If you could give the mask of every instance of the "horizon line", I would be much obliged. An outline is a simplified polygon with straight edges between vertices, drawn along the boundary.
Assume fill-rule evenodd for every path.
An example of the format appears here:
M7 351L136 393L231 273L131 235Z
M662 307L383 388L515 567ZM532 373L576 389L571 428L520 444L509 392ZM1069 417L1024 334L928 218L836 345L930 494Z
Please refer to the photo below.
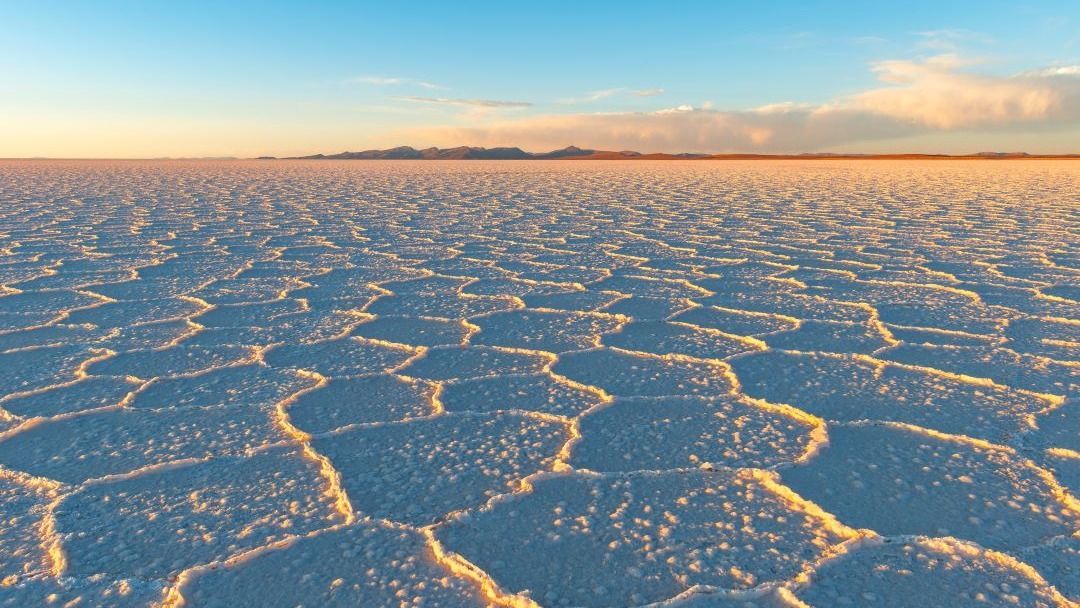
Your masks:
M276 160L280 161L311 160L385 161L389 160L427 162L434 161L465 161L488 160L513 161L604 161L671 160L693 161L710 160L949 160L1080 160L1080 152L1052 154L1032 153L970 153L962 154L897 152L893 153L774 153L637 153L623 156L622 152L598 151L601 154L618 154L622 156L596 158L593 154L575 156L545 157L540 153L534 157L516 158L369 158L336 158L332 155L282 156L175 156L119 157L61 156L0 157L0 162L21 161L267 161Z
M42 156L0 157L0 161L58 161L95 160L99 161L238 160L759 160L893 159L939 160L956 159L1080 159L1080 152L1056 153L1031 153L1023 150L1003 151L986 150L954 154L939 152L856 152L852 151L778 152L725 152L717 153L695 152L640 152L628 149L616 150L584 148L571 144L560 148L543 152L529 152L519 146L503 145L490 147L463 145L442 148L434 146L419 148L407 145L330 153L319 153L288 156L274 156L270 155L244 156L222 153L179 156L160 155L148 156Z

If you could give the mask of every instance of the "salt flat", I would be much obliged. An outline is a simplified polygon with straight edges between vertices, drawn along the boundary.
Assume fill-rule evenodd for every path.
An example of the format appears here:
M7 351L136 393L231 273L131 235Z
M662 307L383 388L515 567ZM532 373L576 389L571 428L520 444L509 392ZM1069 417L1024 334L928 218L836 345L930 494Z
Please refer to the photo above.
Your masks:
M1080 163L1044 161L492 162L7 162L0 163L0 606L584 606L593 607L1076 606L1080 596Z

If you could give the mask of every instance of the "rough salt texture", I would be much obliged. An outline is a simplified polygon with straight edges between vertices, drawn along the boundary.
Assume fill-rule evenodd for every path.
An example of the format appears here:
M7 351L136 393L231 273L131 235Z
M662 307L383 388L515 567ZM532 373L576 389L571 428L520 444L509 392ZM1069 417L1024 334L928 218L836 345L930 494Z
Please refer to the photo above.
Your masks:
M797 593L799 598L814 606L855 606L893 603L892 598L919 598L920 605L938 608L964 607L979 608L990 606L1025 606L1046 608L1059 605L1062 599L1046 582L1028 568L1004 555L987 551L977 546L948 539L921 539L887 544L876 543L857 548L851 553L824 565L816 572L811 583Z
M509 591L524 592L542 602L580 606L632 606L666 599L698 584L740 589L794 576L806 565L855 532L837 529L753 477L718 473L693 473L675 476L605 477L555 477L536 482L530 493L497 504L470 517L449 524L437 534L446 546L491 574L493 580ZM550 555L562 556L553 562Z
M408 530L370 524L360 524L312 535L229 564L225 567L195 574L180 586L181 595L192 605L224 608L236 605L231 598L242 597L256 605L311 606L440 606L448 608L482 607L488 605L479 590L467 581L452 576L437 564L420 534ZM297 568L298 564L319 565L311 568Z
M303 605L786 607L979 605L1066 606L1080 600L1077 540L1080 536L1080 329L1079 164L1070 162L452 162L0 162L0 606Z

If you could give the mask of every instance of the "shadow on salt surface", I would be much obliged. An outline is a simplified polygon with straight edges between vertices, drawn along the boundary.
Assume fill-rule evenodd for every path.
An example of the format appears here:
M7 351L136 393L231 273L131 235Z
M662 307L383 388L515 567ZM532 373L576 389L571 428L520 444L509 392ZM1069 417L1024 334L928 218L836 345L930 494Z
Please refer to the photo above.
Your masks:
M1051 407L1050 401L1004 387L975 385L944 376L906 369L871 359L839 355L786 353L771 351L733 359L731 364L745 394L768 401L788 404L830 421L878 420L900 422L931 428L944 432L1000 441L1034 429L1035 415Z
M45 323L57 322L61 320L62 315L47 312L39 313L8 313L0 312L0 331L28 330L33 329Z
M48 417L90 409L118 405L131 392L137 389L140 385L125 378L89 376L69 384L42 389L37 392L0 398L0 408L18 416L29 417Z
M921 302L906 304L875 304L880 318L885 323L904 326L925 327L985 335L992 335L998 332L1005 319L995 315L984 306L973 304L969 301L954 301Z
M914 344L951 345L958 346L982 346L998 342L1001 337L990 335L985 336L981 335L930 329L892 326L887 326L890 332L898 341Z
M544 370L555 357L551 354L532 351L517 351L486 347L465 346L467 347L440 347L431 349L399 371L402 375L429 380L448 380L519 374L538 373Z
M26 608L32 606L41 606L131 608L155 608L160 605L163 598L166 582L162 580L120 579L112 580L98 578L80 579L66 577L61 579L50 578L29 580L16 586L0 590L0 606L7 608Z
M310 370L326 376L351 376L385 372L402 364L417 354L417 350L406 346L372 342L356 338L341 338L322 342L303 344L289 343L273 348L265 353L264 358L267 364L272 367Z
M507 297L465 296L454 294L442 294L437 297L418 294L408 294L404 295L387 295L381 296L365 308L365 312L378 315L445 318L450 319L461 319L492 312L522 308L519 300Z
M1076 305L1080 305L1080 287L1074 283L1076 275L1065 277L1061 283L1045 287L1040 288L1040 292L1046 295L1069 300Z
M978 301L974 293L958 292L955 288L908 284L899 285L886 282L864 282L834 281L826 288L819 290L819 294L832 299L865 303L875 307L882 322L903 326L923 327L990 335L997 333L1009 312L1003 309L993 309Z
M244 278L219 279L189 295L216 305L224 305L263 302L278 299L283 295L303 287L307 284L298 278L288 277L248 277Z
M76 485L90 479L130 472L149 466L186 459L197 459L225 455L238 455L288 438L272 421L272 409L268 407L242 407L238 408L215 408L144 410L119 409L36 423L0 441L0 464L38 476Z
M818 433L824 439L824 427L759 407L740 398L722 397L714 399L671 397L655 399L619 399L613 404L583 417L580 429L582 438L574 447L571 462L574 466L603 472L705 468L771 467L796 461L804 455Z
M186 346L204 347L233 346L262 347L282 340L278 328L235 327L229 328L202 329L190 336L184 338L181 343Z
M797 319L764 313L757 313L734 310L729 310L707 306L700 306L678 314L672 320L709 329L714 329L737 335L756 336L795 328L800 324Z
M764 344L756 340L729 335L714 330L661 321L635 321L623 327L619 332L602 337L602 343L607 346L659 355L684 355L697 358L722 359L738 354L765 348Z
M605 307L602 312L625 315L639 321L648 320L665 320L679 312L688 308L692 305L691 301L685 298L675 299L657 298L638 296L634 296L618 300Z
M238 364L252 359L253 354L250 349L237 346L225 346L205 347L180 345L161 350L128 351L88 365L86 371L92 375L106 375L147 379L158 377L193 374L228 365Z
M613 291L633 296L666 299L700 298L712 294L708 290L686 280L662 279L623 275L608 277L588 286L590 290Z
M796 590L798 598L816 607L879 605L937 608L970 608L1022 606L1034 608L1052 608L1064 605L1065 600L1037 573L1027 566L1006 555L984 549L976 545L948 538L921 538L912 540L886 541L878 539L863 541L849 553L824 563L811 577L810 583Z
M362 322L351 331L352 335L373 339L416 346L426 346L461 345L471 331L462 321L454 320L427 319L403 317L379 317Z
M243 261L216 261L208 266L197 262L189 263L177 263L173 260L168 260L162 264L138 269L138 273L141 280L147 280L155 284L181 289L185 293L198 289L209 282L220 278L229 276L241 269L237 266ZM195 253L176 252L181 256L195 258L200 257ZM140 299L133 293L129 295L134 299ZM222 254L221 258L228 257L228 254Z
M573 417L606 401L596 392L583 389L555 378L548 374L528 374L482 378L446 383L439 397L446 411L490 412L515 409Z
M548 312L525 309L498 313L475 318L470 321L481 328L479 333L471 338L471 344L531 349L557 353L594 347L601 336L617 330L626 320L612 315L581 313Z
M354 288L342 289L340 293L322 286L301 289L288 293L290 298L303 298L310 306L333 310L347 311L362 309L370 304L384 292L368 285L364 285Z
M796 293L783 293L770 289L762 291L750 291L742 293L722 293L697 300L700 304L727 309L735 309L747 312L765 313L806 320L817 320L866 324L872 316L868 309L858 304L831 301L821 297ZM756 286L755 290L761 290L762 286Z
M523 297L529 295L565 292L569 285L564 283L537 283L508 278L490 279L480 279L462 288L461 292L465 294L485 296L506 296Z
M1003 385L1047 394L1080 397L1080 367L1066 365L1055 361L1017 353L1009 349L990 347L964 347L903 344L878 353L879 358L915 365L926 366L979 378L988 378Z
M771 335L763 338L771 348L787 350L870 354L891 344L882 334L866 325L816 321L805 321L796 329Z
M344 311L326 307L324 303L320 302L312 306L312 310L300 314L284 316L277 319L278 323L266 326L264 334L269 339L261 344L274 343L308 344L346 336L361 321L361 317L348 310ZM232 328L236 329L254 329L252 328Z
M1005 308L1015 312L1034 317L1075 317L1077 305L1066 301L1045 298L1039 295L1039 291L1033 285L1026 285L1021 287L1013 286L1005 286L1000 284L1000 277L995 277L992 283L961 283L962 288L979 294L984 303Z
M378 284L380 288L398 295L443 295L454 294L467 284L471 282L471 278L439 276L425 276L395 281L390 281ZM425 265L430 268L430 264Z
M1075 363L1080 363L1080 321L1068 321L1064 319L1017 319L1008 324L1004 334L1009 340L1007 346L1012 350L1022 353Z
M1041 416L1038 420L1039 429L1025 436L1025 445L1044 448L1063 448L1076 452L1080 460L1080 398L1074 398L1066 401L1059 407Z
M389 266L387 267L370 267L336 268L322 274L305 278L305 282L313 285L292 293L292 297L300 297L311 300L330 300L343 299L350 300L386 292L372 285L389 281L399 281L426 276L424 271L407 267Z
M475 415L471 414L452 414L441 417L348 430L340 434L312 440L313 449L328 458L340 475L340 483L358 513L412 524L431 524L457 510L481 506L493 496L511 491L526 476L549 468L562 445L569 439L569 431L563 424L516 414Z
M463 277L469 280L478 279L496 279L511 276L511 273L491 263L462 256L448 259L430 261L424 264L425 268L440 274L456 277ZM397 292L392 286L391 290Z
M326 433L348 425L397 421L434 414L437 410L434 400L437 389L434 385L425 382L410 380L392 375L380 375L367 377L330 379L325 385L301 395L289 404L287 412L291 423L303 431L313 434Z
M1035 545L1055 536L1071 534L1080 524L1077 502L1049 474L1009 449L994 447L958 437L938 436L913 428L881 423L829 427L829 445L808 463L781 472L785 484L851 526L872 529L883 535L953 536L1002 550ZM872 452L880 457L866 458Z
M260 606L324 606L328 607L425 606L450 608L481 607L490 605L475 585L452 575L436 562L423 537L414 531L365 522L320 532L234 560L217 569L204 569L193 573L180 582L179 595L194 606L230 608L238 605ZM298 564L318 565L312 568L297 568Z
M744 286L792 271L792 266L753 260L743 260L731 263L712 265L701 268L701 273L707 275L694 282L718 292L728 291L730 285L737 285Z
M266 543L343 522L343 515L336 510L316 464L304 458L297 448L283 448L258 453L247 458L217 460L206 463L169 467L106 483L85 486L62 500L55 510L56 529L61 538L68 565L65 575L87 577L100 573L120 578L168 578L192 566L213 562Z
M660 608L807 608L805 604L794 598L790 593L782 589L765 589L760 591L726 591L702 592L690 594L684 599L679 599L655 605Z
M292 315L297 315L308 310L302 301L291 299L282 299L265 302L238 304L220 305L197 316L193 320L204 327L211 328L238 327L260 327L287 319Z
M0 469L0 557L0 605L4 605L9 586L32 575L41 575L49 571L52 565L39 533L47 504L55 497L54 489L43 483L20 483L19 478Z
M102 296L124 302L137 302L169 298L176 298L189 292L198 287L199 280L183 279L154 279L142 277L140 272L140 278L127 281L97 285L91 288L91 291Z
M6 393L31 391L53 385L71 382L77 379L77 373L86 361L102 357L81 346L50 346L46 347L4 352L0 353L0 385Z
M563 355L552 367L552 371L580 383L594 386L612 395L625 397L640 396L690 395L713 395L730 393L734 388L727 374L727 367L718 362L639 354L603 348Z
M698 584L737 590L791 578L856 534L774 483L767 473L746 471L739 473L648 474L625 476L554 475L535 480L527 493L495 501L492 505L438 527L434 533L444 546L486 571L505 592L527 594L540 604L598 607L638 606L671 598Z
M49 318L57 316L62 313L82 308L103 304L108 300L85 293L67 290L50 290L48 291L26 291L0 297L0 314L9 315L25 315L40 318Z
M598 311L627 296L616 292L588 291L573 291L569 292L539 295L526 295L522 299L528 308L588 312Z
M110 331L109 335L98 341L94 345L100 348L105 348L118 352L164 348L174 345L179 341L196 334L198 327L185 319L156 322L134 326L116 328Z
M129 302L106 303L96 307L72 312L63 322L74 325L90 324L104 328L120 328L140 324L179 319L192 316L208 308L205 304L192 300L175 298L175 299L148 300L140 301L137 307Z
M298 391L315 385L318 381L290 370L271 369L260 365L242 365L209 370L199 375L190 377L157 379L149 383L135 394L129 406L136 409L149 409L226 406L271 406Z
M1059 591L1073 602L1072 607L1080 603L1080 531L1068 537L1061 537L1039 546L1015 552L1017 557L1033 567L1051 584Z
M1057 448L1050 448L1032 457L1038 465L1052 472L1059 483L1066 487L1073 496L1080 496L1080 452Z
M75 345L94 346L109 334L109 330L62 324L15 330L13 332L0 334L0 351L33 347Z
M116 281L125 281L131 277L131 271L120 270L93 272L65 272L65 267L61 267L57 273L45 276L39 276L26 281L11 282L7 285L23 291L56 290L68 290L95 291L98 285Z

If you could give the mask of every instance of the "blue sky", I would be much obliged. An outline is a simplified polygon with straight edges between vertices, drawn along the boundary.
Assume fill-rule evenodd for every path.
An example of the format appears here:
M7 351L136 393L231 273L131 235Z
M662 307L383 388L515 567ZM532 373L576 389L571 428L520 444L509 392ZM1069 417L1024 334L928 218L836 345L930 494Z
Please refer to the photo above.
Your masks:
M963 152L989 148L1060 152L1080 141L1076 66L1080 64L1080 2L686 2L666 7L654 2L530 3L382 3L18 2L3 0L0 10L0 156L137 156L294 154L393 145L511 144L531 148L565 144L675 151L901 150Z

